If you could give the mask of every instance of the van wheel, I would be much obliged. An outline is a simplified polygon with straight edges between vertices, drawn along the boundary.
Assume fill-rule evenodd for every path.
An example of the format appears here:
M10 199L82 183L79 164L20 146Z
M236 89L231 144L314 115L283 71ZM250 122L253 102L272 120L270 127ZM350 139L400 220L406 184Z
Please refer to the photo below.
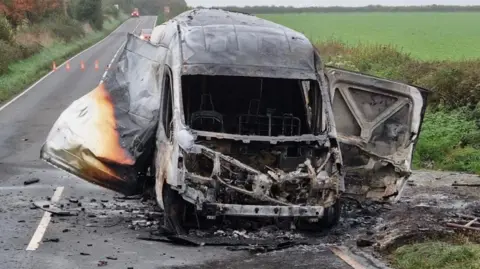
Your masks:
M338 224L341 215L342 205L340 201L341 200L337 200L335 204L330 207L326 208L325 209L324 215L320 218L318 222L312 223L308 222L308 220L304 219L300 219L297 224L299 229L302 230L314 232L319 232L323 230L331 228Z
M187 233L184 227L184 218L187 204L179 194L174 190L165 182L162 191L162 195L164 207L164 220L165 228L170 231L178 235L182 235Z
M338 199L335 203L335 204L330 207L326 208L325 211L324 215L320 220L320 226L327 228L331 228L337 225L339 221L341 215L342 205L341 201Z

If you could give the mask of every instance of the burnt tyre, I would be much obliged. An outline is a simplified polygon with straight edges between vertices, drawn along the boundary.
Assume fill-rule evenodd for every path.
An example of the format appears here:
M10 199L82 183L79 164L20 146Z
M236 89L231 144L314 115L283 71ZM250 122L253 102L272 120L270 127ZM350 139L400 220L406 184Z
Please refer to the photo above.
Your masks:
M340 219L342 208L342 204L340 200L338 200L334 205L325 209L325 211L324 215L320 220L319 224L324 227L327 228L331 228L337 225Z
M189 229L209 229L218 224L220 219L211 220L200 214L196 211L194 205L191 204L185 201L178 192L172 189L170 185L165 184L162 191L162 195L164 207L164 227L171 232L180 235L187 234Z
M321 218L316 222L312 222L307 219L302 219L298 220L297 224L297 228L301 230L315 232L319 232L328 229L330 229L337 225L340 219L342 207L342 203L339 199L335 204L330 207L325 208L324 214L322 218Z

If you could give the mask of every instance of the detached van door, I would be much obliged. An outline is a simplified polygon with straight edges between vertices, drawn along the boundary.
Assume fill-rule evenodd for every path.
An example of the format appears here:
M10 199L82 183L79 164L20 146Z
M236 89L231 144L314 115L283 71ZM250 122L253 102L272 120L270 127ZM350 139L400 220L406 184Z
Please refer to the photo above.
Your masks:
M399 200L402 190L411 172L411 164L414 150L420 131L426 107L427 90L401 83L378 78L359 73L328 67L325 72L330 91L335 124L346 174L345 179L346 195L351 195L357 198L368 198L376 200Z
M127 43L116 64L116 68L109 72L104 82L95 87L92 91L76 100L62 112L50 131L45 142L40 151L40 158L56 167L66 171L87 181L126 195L131 195L141 191L143 177L139 172L143 173L151 162L149 158L152 152L155 134L158 123L158 113L160 105L160 93L162 84L157 73L163 73L163 63L152 59L159 58L167 52L167 48L156 46L129 34Z

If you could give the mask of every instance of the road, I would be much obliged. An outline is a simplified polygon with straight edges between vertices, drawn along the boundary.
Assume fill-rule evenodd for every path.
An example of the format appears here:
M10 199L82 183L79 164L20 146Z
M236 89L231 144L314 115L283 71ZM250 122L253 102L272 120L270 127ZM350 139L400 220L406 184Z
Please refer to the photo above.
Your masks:
M127 224L102 226L88 225L89 219L69 217L46 216L43 210L31 208L33 201L42 200L53 197L64 204L72 197L83 198L85 208L89 208L88 201L112 200L114 193L83 181L49 166L39 159L39 151L52 125L62 111L73 101L96 87L102 78L106 67L112 60L125 41L127 32L138 31L143 28L151 28L157 18L145 16L127 21L104 40L71 59L69 70L63 65L8 104L0 107L0 259L0 268L30 268L34 269L57 268L96 268L101 260L108 261L107 268L160 268L172 266L183 266L187 268L246 268L285 268L324 268L339 269L350 268L347 264L338 259L326 248L318 248L314 251L306 252L292 250L259 256L253 256L244 252L232 252L220 247L181 247L163 243L138 240L136 231L127 228ZM23 181L34 178L40 179L39 183L24 186ZM41 242L49 239L57 239L57 242ZM106 260L106 256L113 256L118 259ZM96 60L99 64L99 70L94 69ZM85 64L85 70L81 70L81 61ZM38 247L35 242L40 242Z

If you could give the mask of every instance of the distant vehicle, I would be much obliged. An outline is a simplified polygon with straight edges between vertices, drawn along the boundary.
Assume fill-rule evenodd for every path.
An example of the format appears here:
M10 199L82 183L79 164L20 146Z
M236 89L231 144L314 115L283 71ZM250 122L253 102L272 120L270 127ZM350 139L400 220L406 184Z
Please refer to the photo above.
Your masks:
M135 8L131 14L131 17L139 17L139 13L138 8Z
M152 29L142 29L140 33L140 38L144 40L148 40L149 41L151 37L152 31Z

